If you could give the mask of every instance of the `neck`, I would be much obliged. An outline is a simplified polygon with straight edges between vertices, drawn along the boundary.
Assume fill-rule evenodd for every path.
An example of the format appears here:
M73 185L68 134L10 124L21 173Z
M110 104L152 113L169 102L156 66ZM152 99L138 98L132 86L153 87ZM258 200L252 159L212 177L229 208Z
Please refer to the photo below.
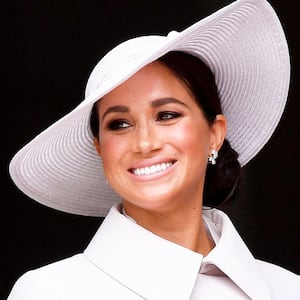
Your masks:
M127 215L135 220L139 225L161 237L205 256L211 251L214 246L214 242L210 238L205 226L202 216L202 205L189 207L186 205L178 210L178 208L172 211L164 210L155 211L141 208L133 207L128 203L124 203L124 208Z

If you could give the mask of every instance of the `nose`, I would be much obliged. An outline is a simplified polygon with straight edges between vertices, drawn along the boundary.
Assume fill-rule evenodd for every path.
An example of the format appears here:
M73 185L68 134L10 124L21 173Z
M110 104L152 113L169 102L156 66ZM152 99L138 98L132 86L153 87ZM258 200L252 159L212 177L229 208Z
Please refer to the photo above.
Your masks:
M132 149L134 153L139 153L148 154L156 150L157 150L161 149L162 145L162 139L158 129L152 124L146 124L148 125L143 125L136 128L132 143Z

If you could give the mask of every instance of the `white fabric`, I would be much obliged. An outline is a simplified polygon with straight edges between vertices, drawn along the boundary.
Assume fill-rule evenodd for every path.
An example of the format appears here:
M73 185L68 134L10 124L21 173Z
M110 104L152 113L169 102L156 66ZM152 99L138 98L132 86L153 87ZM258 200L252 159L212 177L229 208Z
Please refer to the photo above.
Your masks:
M117 207L113 207L84 253L72 257L29 272L22 276L15 285L8 299L13 300L100 300L130 300L144 299L159 300L202 300L215 299L233 300L238 299L271 300L300 300L300 277L277 266L255 260L243 242L227 216L219 210L213 209L203 211L204 219L208 228L213 236L217 237L216 247L205 257L161 238L144 229L121 214Z

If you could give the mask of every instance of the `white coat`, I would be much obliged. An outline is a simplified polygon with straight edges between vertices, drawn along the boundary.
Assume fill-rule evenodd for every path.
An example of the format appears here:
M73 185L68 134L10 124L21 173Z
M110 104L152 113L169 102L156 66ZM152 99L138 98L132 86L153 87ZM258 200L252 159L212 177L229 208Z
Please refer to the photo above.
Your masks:
M216 209L203 210L203 217L206 225L216 244L215 248L205 257L199 254L161 238L141 227L122 214L117 206L112 208L87 248L83 253L74 256L26 273L17 281L10 294L8 300L137 300L145 299L154 300L199 300L215 299L292 300L300 299L300 277L277 266L254 259L228 218L224 213Z

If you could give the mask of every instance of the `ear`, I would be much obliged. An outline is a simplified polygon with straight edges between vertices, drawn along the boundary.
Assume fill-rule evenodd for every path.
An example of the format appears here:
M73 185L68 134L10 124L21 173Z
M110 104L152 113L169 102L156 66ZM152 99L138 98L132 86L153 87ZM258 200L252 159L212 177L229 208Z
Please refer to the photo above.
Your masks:
M214 122L211 126L211 134L210 151L215 150L219 151L219 150L221 147L225 138L227 130L227 122L225 116L221 114L220 114L218 115L217 115Z
M101 157L101 148L99 139L95 137L93 140L93 142L95 146L96 150L100 157Z

